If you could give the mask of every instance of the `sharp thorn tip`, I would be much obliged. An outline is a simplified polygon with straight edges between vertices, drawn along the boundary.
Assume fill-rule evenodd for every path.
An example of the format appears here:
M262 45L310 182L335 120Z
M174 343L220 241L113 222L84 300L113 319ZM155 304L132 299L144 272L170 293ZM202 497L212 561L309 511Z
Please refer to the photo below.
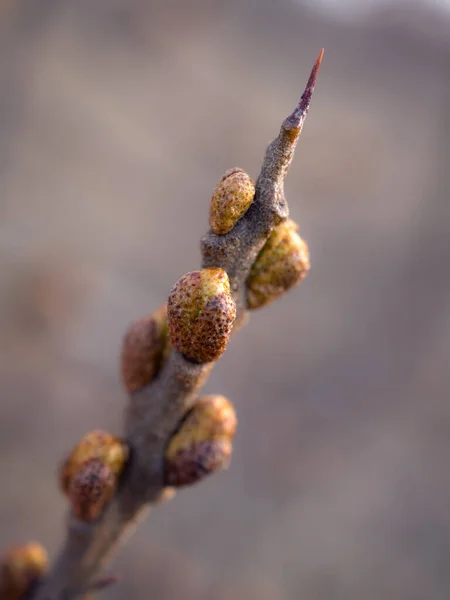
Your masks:
M304 111L308 110L313 90L316 83L317 76L319 71L323 56L324 52L324 48L322 48L315 62L310 74L307 85L302 95L299 105L300 110Z

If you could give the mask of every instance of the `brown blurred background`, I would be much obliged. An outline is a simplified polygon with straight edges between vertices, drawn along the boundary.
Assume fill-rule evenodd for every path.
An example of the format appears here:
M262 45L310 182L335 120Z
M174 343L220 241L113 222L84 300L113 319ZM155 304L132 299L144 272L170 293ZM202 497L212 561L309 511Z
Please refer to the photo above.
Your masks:
M160 306L178 276L200 265L199 240L206 230L209 197L224 170L239 165L256 176L265 148L297 101L319 49L326 49L313 104L286 186L292 214L311 248L312 271L301 287L253 317L215 369L205 391L227 394L236 404L240 422L231 469L185 492L150 515L113 565L122 582L103 596L113 599L194 600L447 600L450 594L450 200L450 13L438 4L372 2L370 10L341 13L286 0L183 1L107 0L3 0L0 4L0 390L0 545L37 538L55 555L63 535L65 503L54 482L59 458L88 430L99 426L119 433L125 397L117 371L121 337L129 321Z

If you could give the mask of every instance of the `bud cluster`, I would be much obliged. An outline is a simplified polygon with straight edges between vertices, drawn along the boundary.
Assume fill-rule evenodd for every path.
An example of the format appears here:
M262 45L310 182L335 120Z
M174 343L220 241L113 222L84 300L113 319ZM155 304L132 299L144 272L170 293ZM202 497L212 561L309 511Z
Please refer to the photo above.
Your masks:
M273 230L253 265L246 283L247 299L247 307L252 310L266 306L303 280L310 268L308 247L306 243L297 233L298 225L290 219L286 219ZM255 186L251 178L240 168L235 168L226 172L213 193L210 205L210 214L209 221L212 232L218 235L223 235L231 231L245 214L254 200L255 194Z
M223 269L210 267L184 274L172 287L166 304L151 315L137 320L129 328L124 338L121 357L122 380L128 392L133 393L152 382L158 375L171 351L176 350L192 363L203 364L217 360L226 349L236 317L236 307L227 273ZM222 396L206 396L199 399L185 416L166 446L164 463L166 491L202 480L205 476L225 468L229 464L236 425L236 418L232 404ZM310 268L308 245L298 234L298 225L288 218L273 229L253 264L245 283L247 309L254 310L268 305L303 280ZM211 198L209 220L212 233L219 236L228 234L246 214L255 198L255 185L250 176L238 167L224 173ZM92 460L87 462L72 480L69 494L77 513L87 519L94 518L97 513L95 497L100 507L113 495L114 477L111 465L95 456L89 456Z

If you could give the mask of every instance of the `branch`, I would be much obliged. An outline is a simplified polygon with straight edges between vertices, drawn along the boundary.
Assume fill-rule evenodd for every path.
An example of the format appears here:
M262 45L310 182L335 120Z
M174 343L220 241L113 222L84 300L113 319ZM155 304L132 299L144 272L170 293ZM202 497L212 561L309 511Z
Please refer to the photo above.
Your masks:
M131 460L117 494L98 521L91 523L82 522L71 513L68 518L66 542L52 569L33 595L33 600L62 600L79 595L79 591L88 589L124 539L132 533L151 506L163 501L170 491L164 484L164 454L168 441L188 409L192 406L214 363L194 364L176 350L173 350L158 376L150 385L132 394L125 412L125 439L131 449ZM256 185L255 198L249 209L232 230L224 235L216 235L211 231L201 240L203 267L220 267L227 272L236 308L235 330L243 324L247 318L246 281L253 263L274 228L288 217L288 207L284 195L284 180L293 157L295 148L306 117L323 53L322 49L317 59L305 90L295 110L283 123L278 137L268 146Z
M313 91L323 55L323 48L314 65L306 87L296 108L283 122L278 137L268 146L256 185L255 199L244 216L228 234L218 236L210 231L202 240L201 246L203 258L203 267L212 266L219 266L228 273L231 288L237 307L237 314L235 329L244 323L247 315L246 288L245 283L251 267L273 228L288 216L289 210L284 194L284 181L293 158L294 152L308 112Z

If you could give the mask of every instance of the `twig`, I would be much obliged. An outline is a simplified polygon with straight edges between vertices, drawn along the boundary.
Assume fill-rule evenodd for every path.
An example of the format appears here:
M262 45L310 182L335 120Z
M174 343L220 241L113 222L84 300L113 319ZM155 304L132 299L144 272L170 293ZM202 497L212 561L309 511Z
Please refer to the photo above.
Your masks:
M117 547L132 532L151 506L164 499L164 451L168 440L188 408L192 406L214 363L194 364L173 350L157 379L149 385L131 396L125 414L125 438L131 449L131 461L118 494L99 520L93 523L81 522L71 514L68 519L66 540L62 550L46 579L34 594L33 600L61 600L79 595L81 590L92 589L92 582L109 560ZM237 314L234 331L244 323L247 317L246 282L252 264L274 227L288 217L288 207L284 195L284 182L309 106L323 53L322 49L317 59L305 90L295 110L283 123L279 135L268 147L256 185L255 199L245 215L229 233L218 236L211 231L201 240L203 267L220 267L228 273L232 294L236 302Z

